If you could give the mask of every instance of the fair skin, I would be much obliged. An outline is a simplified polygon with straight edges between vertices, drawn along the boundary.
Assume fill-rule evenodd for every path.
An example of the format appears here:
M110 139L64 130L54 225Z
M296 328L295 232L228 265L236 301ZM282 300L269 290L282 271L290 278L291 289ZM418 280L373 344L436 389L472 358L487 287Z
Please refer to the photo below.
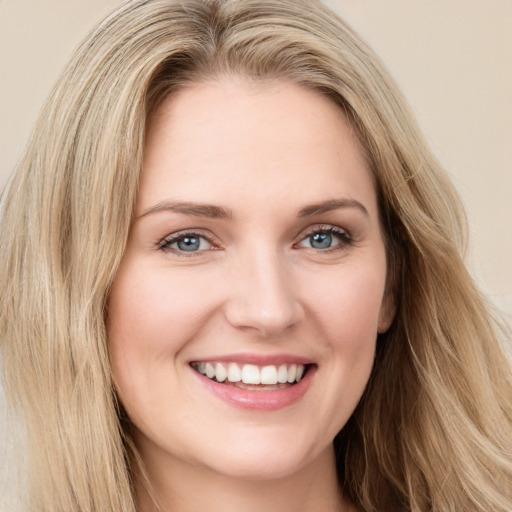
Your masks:
M340 110L321 94L287 82L255 83L240 78L222 77L217 80L187 86L165 100L150 121L135 217L123 259L109 298L108 331L113 373L119 396L133 424L133 435L161 509L182 512L205 510L228 512L353 511L338 488L332 440L353 412L368 381L373 362L377 333L387 330L393 318L393 306L385 296L386 258L374 184L352 129ZM232 382L221 373L233 366L235 374L250 365L266 383ZM155 510L141 485L137 489L140 511ZM217 372L214 376L204 374L207 362ZM293 366L305 369L302 377Z

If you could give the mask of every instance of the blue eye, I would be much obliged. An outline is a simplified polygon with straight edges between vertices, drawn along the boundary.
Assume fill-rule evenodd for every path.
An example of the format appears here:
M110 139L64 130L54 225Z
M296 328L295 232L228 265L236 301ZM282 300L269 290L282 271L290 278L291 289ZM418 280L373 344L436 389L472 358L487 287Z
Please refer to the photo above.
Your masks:
M331 247L333 238L331 233L316 233L308 237L310 242L311 247L317 249L323 249Z
M183 233L165 240L163 242L160 246L160 249L164 251L185 252L191 253L211 249L213 244L204 236L194 233Z
M193 236L186 236L175 242L178 249L185 251L190 251L188 252L199 250L201 243L199 237Z
M340 248L352 242L349 236L343 229L331 227L332 228L319 229L309 232L303 240L298 244L302 247L308 247L317 250L324 250Z

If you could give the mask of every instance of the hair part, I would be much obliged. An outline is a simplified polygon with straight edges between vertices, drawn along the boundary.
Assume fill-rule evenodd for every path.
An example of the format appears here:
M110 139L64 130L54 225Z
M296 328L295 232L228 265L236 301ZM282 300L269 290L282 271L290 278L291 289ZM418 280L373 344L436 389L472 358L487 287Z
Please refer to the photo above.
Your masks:
M342 108L355 129L375 180L387 249L389 293L397 301L397 315L389 332L380 336L374 370L365 394L348 424L335 439L340 480L345 492L362 511L511 511L510 483L512 479L512 386L509 366L500 347L495 321L462 262L466 227L458 196L421 135L403 97L377 57L346 24L318 2L283 0L129 0L99 25L82 44L63 73L44 108L25 155L2 200L0 248L5 260L0 273L1 302L0 329L6 384L11 401L22 410L27 427L32 473L31 505L35 511L70 512L135 511L132 465L136 455L118 403L110 372L105 321L108 295L128 238L141 167L147 122L162 100L178 88L223 75L245 77L253 81L286 80L321 92Z

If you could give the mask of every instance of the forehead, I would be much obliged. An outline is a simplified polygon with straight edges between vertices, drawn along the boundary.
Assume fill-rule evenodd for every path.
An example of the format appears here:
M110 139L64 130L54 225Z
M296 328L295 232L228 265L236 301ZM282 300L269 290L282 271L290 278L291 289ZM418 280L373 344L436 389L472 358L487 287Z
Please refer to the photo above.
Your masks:
M149 121L143 169L137 208L138 212L169 196L181 200L229 203L235 194L252 204L264 204L271 197L281 195L283 204L290 197L313 203L327 199L326 195L358 196L370 203L369 208L376 208L374 185L362 150L352 127L338 106L319 92L286 81L257 83L231 78L189 85L169 96L160 106Z

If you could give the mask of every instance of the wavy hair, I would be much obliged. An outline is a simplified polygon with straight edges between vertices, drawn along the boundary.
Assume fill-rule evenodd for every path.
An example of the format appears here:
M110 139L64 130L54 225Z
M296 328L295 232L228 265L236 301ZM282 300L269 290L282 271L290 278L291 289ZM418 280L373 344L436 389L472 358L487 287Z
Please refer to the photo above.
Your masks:
M512 508L512 388L510 367L500 341L503 336L484 298L475 286L463 263L465 222L458 196L422 137L404 99L378 58L352 29L319 2L302 0L131 0L108 17L87 37L62 74L41 114L27 150L1 201L0 336L6 387L12 405L21 409L26 426L31 470L30 506L37 512L135 512L133 459L136 455L111 380L105 323L106 302L127 240L141 167L148 115L176 88L224 74L240 75L255 80L286 80L322 92L342 109L354 127L374 175L386 241L388 265L388 293L395 295L397 314L391 329L379 338L374 369L363 398L346 426L334 440L340 484L359 510L369 512L510 512Z

